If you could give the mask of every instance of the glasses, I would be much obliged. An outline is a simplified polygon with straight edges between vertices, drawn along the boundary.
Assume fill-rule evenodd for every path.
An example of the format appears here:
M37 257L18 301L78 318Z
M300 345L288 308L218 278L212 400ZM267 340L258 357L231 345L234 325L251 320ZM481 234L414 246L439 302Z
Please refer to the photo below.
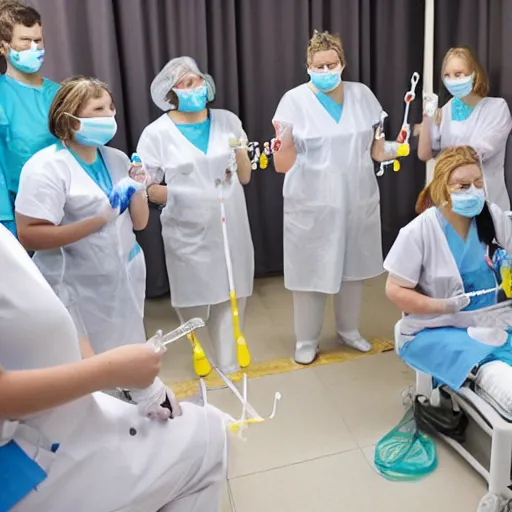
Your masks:
M484 189L484 182L482 178L480 178L473 181L465 181L453 183L448 183L448 187L451 192L456 191L462 191L469 190L473 184L477 189Z

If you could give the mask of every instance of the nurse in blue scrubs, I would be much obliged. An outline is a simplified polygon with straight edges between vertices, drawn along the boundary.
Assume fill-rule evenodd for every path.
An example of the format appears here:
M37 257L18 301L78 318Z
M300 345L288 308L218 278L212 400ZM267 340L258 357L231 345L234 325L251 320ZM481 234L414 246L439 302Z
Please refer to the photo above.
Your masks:
M402 335L410 339L402 348L399 354L410 366L429 375L456 390L463 384L473 367L495 359L512 364L511 336L512 326L512 310L508 301L498 305L498 290L503 278L492 263L492 257L512 253L512 219L497 206L487 201L479 155L469 146L446 149L438 158L432 182L421 192L417 205L419 216L401 230L383 265L389 274L386 290L388 296L404 313L400 328ZM504 289L509 289L509 284L504 282Z
M39 73L44 59L44 47L41 15L32 7L12 2L0 7L0 54L6 59L7 65L6 73L0 76L0 221L12 232L16 234L13 207L15 198L17 194L21 170L24 164L38 151L56 142L48 127L48 115L51 103L60 85L42 77Z

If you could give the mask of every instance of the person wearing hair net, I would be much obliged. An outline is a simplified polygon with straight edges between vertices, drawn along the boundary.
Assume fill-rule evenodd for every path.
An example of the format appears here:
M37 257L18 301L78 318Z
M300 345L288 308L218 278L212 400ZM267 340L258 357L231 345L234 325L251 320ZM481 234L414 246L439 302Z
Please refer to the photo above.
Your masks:
M44 58L44 46L41 16L34 8L15 1L8 0L0 4L0 54L6 59L7 65L6 73L0 76L0 223L4 224L11 232L16 233L14 217L14 202L18 189L20 175L23 165L38 151L56 142L48 127L48 114L51 103L60 85L40 76L40 71Z
M426 162L443 149L456 146L469 145L477 151L481 159L486 190L490 201L494 202L504 211L509 210L511 205L505 181L505 171L504 167L507 141L512 129L512 117L506 99L489 97L489 81L484 69L469 47L455 47L448 51L443 61L441 73L444 85L452 98L439 110L437 95L425 95L423 122L419 126L418 157Z
M328 295L334 295L336 328L341 343L362 352L370 351L372 345L359 334L359 320L363 291L363 280L383 274L382 258L379 190L372 160L385 161L409 154L409 145L377 139L374 127L379 123L383 108L368 87L361 83L341 81L346 62L340 37L315 31L307 49L307 62L310 81L287 92L280 102L274 116L276 139L282 143L274 155L275 171L286 173L283 190L284 202L284 271L286 288L293 292L295 334L296 338L295 361L301 364L311 364L317 356L326 303Z
M159 372L165 350L155 351L153 344L145 343L117 347L97 355L87 356L72 318L17 240L5 227L0 226L0 260L2 264L2 285L0 289L0 468L0 510L4 512L220 512L222 488L225 484L227 456L227 433L224 413L210 405L204 407L190 403L182 404L183 414L172 419L156 416L148 418L141 415L137 406L114 398L100 391L116 388L140 389L150 386Z
M247 139L240 120L234 113L221 109L211 109L206 106L215 97L215 85L212 77L200 71L195 61L189 57L180 57L171 60L158 74L151 85L151 95L154 102L165 113L143 130L138 144L137 151L153 182L147 189L151 202L164 205L161 216L163 238L172 303L182 322L198 316L206 321L217 364L224 372L231 373L239 370L229 297L229 287L222 232L219 186L224 197L229 245L232 259L235 288L237 293L240 318L242 324L247 299L253 292L254 254L243 187L251 179L251 165L244 143ZM233 138L241 142L236 151L237 173L232 173L230 165L234 150L230 145Z

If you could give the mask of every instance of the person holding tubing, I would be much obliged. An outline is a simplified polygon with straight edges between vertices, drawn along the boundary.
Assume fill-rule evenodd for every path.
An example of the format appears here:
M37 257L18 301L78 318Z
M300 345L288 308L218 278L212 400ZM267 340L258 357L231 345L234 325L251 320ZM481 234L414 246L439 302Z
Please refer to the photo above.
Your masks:
M150 343L121 346L89 357L80 342L73 320L26 252L7 229L0 225L0 260L2 264L0 295L0 467L9 469L3 472L0 488L0 510L15 512L71 511L82 512L220 512L222 486L225 482L227 446L225 415L211 406L202 407L189 403L182 404L183 414L172 419L156 416L151 419L140 414L138 407L97 391L123 388L138 391L151 387L161 367L164 350L156 352Z
M16 215L19 239L26 249L35 251L34 261L57 294L66 303L75 301L93 351L97 353L125 344L145 342L146 338L143 321L145 293L145 267L144 256L135 239L134 230L143 230L147 224L149 213L144 187L128 177L130 166L129 158L119 150L105 146L116 133L115 105L108 87L97 79L78 76L64 81L51 106L49 118L50 131L59 142L35 154L25 165L22 171L16 205ZM131 196L134 189L141 189Z
M382 264L380 201L373 160L385 161L409 154L409 145L385 141L377 136L375 126L379 124L382 108L370 89L362 83L342 81L342 75L346 62L341 39L326 32L315 32L306 52L309 82L288 91L281 100L274 116L276 139L282 144L274 154L276 172L286 173L283 190L284 202L284 271L286 288L293 292L295 334L296 338L295 361L301 364L310 364L316 359L327 297L334 295L336 327L341 343L362 352L371 351L371 344L362 337L359 331L359 319L362 302L364 280L380 275L383 271Z
M507 140L512 129L512 118L506 101L502 98L489 97L489 83L485 71L469 47L456 47L449 50L444 58L441 71L444 85L452 97L441 109L437 109L437 95L424 97L424 112L423 121L420 126L418 146L418 157L426 162L443 149L454 146L469 145L476 150L482 162L483 177L488 199L499 206L504 211L510 210L510 201L506 187L504 166Z
M215 354L216 363L226 374L239 371L230 300L230 293L222 229L219 190L221 186L226 214L226 222L240 321L242 327L247 298L252 295L254 272L254 253L243 186L251 179L251 165L245 146L247 139L240 120L235 114L223 109L212 109L207 106L215 97L215 85L212 77L200 71L195 61L189 57L180 57L171 60L156 77L151 86L152 100L165 113L144 129L136 150L154 180L148 191L151 201L164 206L161 216L163 237L172 304L183 322L195 317L205 319ZM233 158L237 171L231 169ZM239 145L234 149L231 145L232 141Z

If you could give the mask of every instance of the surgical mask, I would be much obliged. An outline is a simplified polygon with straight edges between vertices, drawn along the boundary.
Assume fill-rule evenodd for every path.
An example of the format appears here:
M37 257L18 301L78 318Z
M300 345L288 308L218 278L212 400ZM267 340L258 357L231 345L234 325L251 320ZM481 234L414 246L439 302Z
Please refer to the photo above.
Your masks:
M18 70L27 74L33 74L38 72L43 64L45 51L43 49L39 49L37 44L32 40L30 49L19 51L14 50L10 47L8 54L9 62Z
M112 140L117 130L117 124L114 116L107 117L76 118L80 123L80 128L75 133L75 139L77 143L87 146L99 147L103 146Z
M308 73L311 79L312 84L320 91L324 93L330 92L337 88L341 82L341 74L342 70L329 71L319 72L313 71L309 69Z
M478 189L473 184L469 190L456 192L451 193L452 211L457 214L469 218L477 217L482 211L485 203L485 193L483 189Z
M198 88L185 90L183 89L173 89L178 98L178 111L194 113L202 111L206 108L208 91L206 84Z
M468 95L472 92L473 88L474 77L474 73L470 74L472 75L453 79L449 78L444 78L443 82L446 88L451 95L456 98L462 98Z

